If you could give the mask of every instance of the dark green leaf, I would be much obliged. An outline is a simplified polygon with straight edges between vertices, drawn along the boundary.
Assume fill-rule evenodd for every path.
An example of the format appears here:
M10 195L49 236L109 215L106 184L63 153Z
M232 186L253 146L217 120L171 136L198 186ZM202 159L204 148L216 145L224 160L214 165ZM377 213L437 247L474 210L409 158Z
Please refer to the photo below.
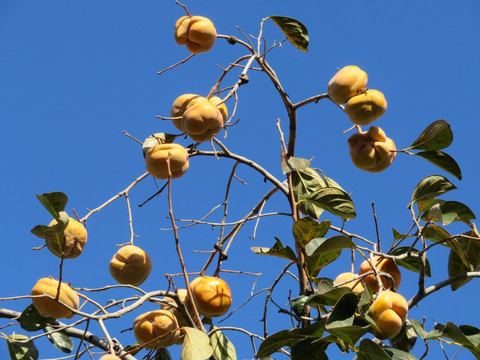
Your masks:
M306 253L307 269L312 277L317 275L320 269L337 259L340 254L342 249L351 249L356 247L355 243L347 236L339 235L327 239L323 238L314 239L310 241L305 248Z
M165 348L159 348L157 351L153 360L172 360L172 358L170 352ZM125 351L127 350L125 349L124 349Z
M320 320L313 324L304 328L296 328L288 330L282 330L267 337L262 343L256 355L255 356L260 358L268 356L285 346L291 346L297 342L298 340L312 338L320 338L324 332L325 326L325 320Z
M324 179L314 170L311 168L306 168L299 171L295 171L291 173L292 179L293 191L295 199L298 202L309 197L314 192L326 186ZM312 203L302 202L298 204L298 209L304 214L318 220L323 211L323 209Z
M440 175L431 175L421 180L414 190L409 208L415 203L419 203L418 202L432 199L440 195L452 190L457 189L448 179Z
M443 225L447 225L453 222L461 221L468 225L472 224L470 220L475 220L476 218L474 214L468 206L460 202L456 201L446 201L438 199L437 204L441 215L440 219L430 219L433 221L442 221ZM423 220L427 220L431 214L425 212L419 217Z
M140 347L140 344L136 343L138 344L129 345L125 346L123 350L126 352L130 352L132 356L134 356L142 349L139 349L138 348ZM167 358L164 360L172 360ZM135 349L138 349L139 350L131 351Z
M355 208L353 202L348 194L343 190L336 188L329 187L327 188L322 188L309 195L308 198L299 201L299 203L305 202L314 204L316 206L344 219L352 219L356 217Z
M282 31L287 37L290 42L298 49L307 53L308 49L309 41L308 31L306 27L299 21L295 19L289 17L279 16L271 16L267 18L272 20L279 26Z
M340 287L318 294L308 296L307 300L305 301L305 305L317 305L334 306L339 300L344 295L349 293L353 294L349 288L345 287Z
M55 332L48 334L47 337L54 346L59 350L65 353L69 354L72 350L74 345L73 342L69 336L62 332ZM42 330L46 333L53 331L56 328L49 326L47 326Z
M291 351L291 360L329 360L325 352L325 351L329 343L320 339L306 339L298 342L294 345Z
M286 155L282 151L282 155L281 164L283 173L285 174L298 170L302 170L310 166L311 162L311 160L302 158L292 157L286 159Z
M52 216L58 221L59 219L59 212L64 211L66 205L68 201L68 198L66 194L62 192L51 192L49 193L45 193L41 195L36 195L37 198Z
M399 232L394 228L392 228L393 232L393 239L396 240L412 237L414 235L402 234Z
M461 169L455 160L448 154L441 151L423 151L416 153L412 153L413 155L421 157L425 159L438 167L455 176L460 180L462 179Z
M291 307L297 316L301 316L304 315L305 305L306 307L307 303L311 296L301 296L297 298L296 298L291 301Z
M443 149L449 146L453 140L453 134L448 123L444 120L438 120L428 126L415 141L410 147L409 149L417 149L430 151L434 151Z
M463 254L455 249L451 248L448 265L448 271L450 278L467 272L480 270L480 239L472 239L465 237L459 237L457 240L460 247L463 251ZM455 290L468 282L473 278L465 277L451 283L452 290ZM474 231L464 234L471 237L476 237Z
M44 328L49 323L53 321L53 318L45 318L41 316L36 308L33 304L30 304L22 313L19 319L19 322L22 328L27 331L37 331Z
M6 339L9 353L12 360L37 360L39 355L38 350L33 342L29 340L29 337L24 335L18 334L12 334L14 335L9 335Z
M314 238L320 238L324 236L328 231L331 224L329 220L324 221L320 223L310 218L302 218L294 222L292 231L297 244L303 248Z
M176 137L180 135L176 135L164 133L156 133L146 138L142 146L143 150L143 156L145 157L146 154L151 147L161 144L170 143L172 143Z
M354 293L348 292L339 299L331 313L327 321L326 326L327 332L334 328L339 328L353 325L353 322L359 299Z
M210 343L214 351L214 354L217 360L235 360L237 359L235 347L227 337L220 331L215 331L210 337Z
M275 238L276 239L276 243L275 244L272 248L260 247L251 247L251 249L254 253L262 255L269 255L284 258L295 261L297 260L296 256L294 252L289 246L285 247L283 245L279 239Z
M404 327L399 334L389 341L395 349L398 349L406 352L410 352L413 348L415 344L417 339L417 335L415 331L409 321L407 320Z
M409 257L398 260L396 260L396 264L416 273L420 273L421 269L418 256L416 257ZM409 245L404 247L399 247L393 250L390 254L395 256L402 255L408 252L414 255L419 255L420 251L414 248L412 250ZM430 277L431 275L430 265L428 259L426 259L425 267L424 271L426 276Z
M376 343L369 339L363 339L360 343L357 354L357 360L391 360L392 358Z

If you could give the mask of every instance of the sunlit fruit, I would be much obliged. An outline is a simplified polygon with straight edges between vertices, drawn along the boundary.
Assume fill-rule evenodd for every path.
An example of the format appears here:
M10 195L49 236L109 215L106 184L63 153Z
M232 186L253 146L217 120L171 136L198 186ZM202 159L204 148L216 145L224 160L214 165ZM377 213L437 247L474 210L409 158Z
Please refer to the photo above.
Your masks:
M344 104L352 97L360 93L366 86L368 79L367 74L357 66L352 65L346 66L339 70L331 79L328 84L328 94L330 99L335 103L339 105Z
M169 169L167 161L170 155L170 170L173 179L178 178L184 174L189 169L189 159L187 151L182 145L171 143L166 143L153 146L147 152L145 156L145 162L147 171L154 177L158 179L167 179L169 175Z
M374 330L375 336L380 339L391 339L398 335L402 328L407 318L408 312L408 304L405 298L401 295L392 291L386 290L388 291L381 292L370 307L367 313L374 321L379 330Z
M224 123L227 121L228 117L228 110L225 103L218 105L222 100L222 99L216 96L214 96L210 98L209 101L216 105L220 112L222 116L223 122Z
M174 125L180 130L190 136L194 141L203 142L211 140L215 135L219 133L222 128L228 114L225 104L217 105L221 100L215 97L210 99L193 94L185 94L178 97L173 103L170 114Z
M363 292L364 288L360 280L361 279L353 280L352 279L358 278L358 274L356 274L352 272L345 272L340 274L339 274L334 281L334 285L340 284L350 280L352 280L352 281L340 286L343 287L347 287L351 289L354 293L359 294Z
M62 258L62 251L64 258L76 258L81 254L87 241L87 232L83 224L74 219L69 217L69 221L67 226L64 230L65 239L64 243L58 240L57 237L49 237L45 239L47 248L55 255ZM54 218L49 225L51 227L57 224L57 222Z
M170 311L164 310L155 310L153 311L147 312L137 317L134 321L134 325L133 325L135 337L139 344L141 345L149 343L144 347L148 349L159 348L163 348L168 347L176 343L180 335L180 331L178 331L178 323L176 318Z
M382 258L378 256L374 256L374 264L377 272L381 272L389 274L392 278L394 282L394 287L391 280L386 276L379 275L385 289L389 289L394 290L398 289L401 281L401 273L398 267L393 260L386 258ZM379 290L379 286L375 274L372 274L364 277L362 281L364 285L368 285L375 293ZM360 275L368 272L372 270L370 263L366 260L362 262L359 271Z
M59 285L59 281L51 278L42 278L37 281L30 294L33 296L44 295L40 297L32 297L32 301L35 307L42 316L47 318L50 317L58 319L63 318L71 318L76 314L63 305L64 304L73 309L77 310L79 306L79 296L67 283L61 282L60 291L58 301L55 300ZM51 298L46 296L45 295L51 296Z
M215 43L217 34L213 22L208 18L201 16L183 16L176 21L175 28L175 41L180 45L186 45L187 48L191 53L196 54L205 52L211 49Z
M232 303L232 298L231 291L227 283L223 280L217 277L202 276L194 279L190 284L190 288L199 313L204 316L209 317L216 317L224 315L229 309Z
M396 156L396 148L392 139L388 138L383 130L378 127L373 126L369 128L368 132L355 133L348 139L348 143L350 150L350 154L353 164L360 169L370 172L381 172L391 165Z
M98 360L120 360L122 359L116 356L111 354L108 354L103 356Z
M139 247L131 245L127 245L120 248L110 261L109 269L112 276L119 284L128 284L138 286L142 284L147 278L151 272L152 264L149 256Z
M349 117L351 121L355 124L363 126L363 125L367 125L381 117L386 111L387 107L387 103L383 93L377 90L368 89L363 93L356 95L349 99L345 105L344 111Z

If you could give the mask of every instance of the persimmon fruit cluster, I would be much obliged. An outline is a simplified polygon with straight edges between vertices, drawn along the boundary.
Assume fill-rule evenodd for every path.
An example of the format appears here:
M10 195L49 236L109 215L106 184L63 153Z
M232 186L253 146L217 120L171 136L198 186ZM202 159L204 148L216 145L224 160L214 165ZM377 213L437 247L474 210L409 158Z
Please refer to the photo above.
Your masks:
M348 143L350 150L350 154L353 164L359 169L374 173L380 172L388 168L392 163L396 156L396 149L395 144L392 139L388 138L385 133L381 128L372 125L367 132L359 132L354 134L348 139Z
M176 21L174 38L177 44L186 46L187 50L194 54L204 53L208 51L213 47L216 40L217 33L213 22L208 18L201 16L183 16Z
M374 321L378 330L374 328L374 335L380 339L391 339L399 334L407 318L408 312L408 304L405 298L401 295L395 292L387 290L378 294L377 298L374 301L367 312L367 313Z
M223 103L219 105L221 99L217 97L213 97L209 99L195 94L184 94L176 98L171 108L170 114L173 123L175 127L189 136L193 140L199 142L204 142L210 140L219 133L227 119L228 115L227 106Z

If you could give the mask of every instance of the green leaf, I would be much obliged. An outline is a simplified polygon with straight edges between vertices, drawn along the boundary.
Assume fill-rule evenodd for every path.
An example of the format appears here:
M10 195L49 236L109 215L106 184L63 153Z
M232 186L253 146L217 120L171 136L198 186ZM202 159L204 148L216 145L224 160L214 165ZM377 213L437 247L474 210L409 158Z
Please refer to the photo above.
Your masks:
M285 346L291 346L297 342L298 340L312 338L320 338L324 332L325 326L325 320L323 319L311 325L304 328L297 328L280 331L269 336L262 342L255 357L267 357Z
M455 160L448 154L441 151L423 151L416 153L410 153L410 154L421 157L425 159L438 167L455 176L460 180L462 179L461 169Z
M319 294L311 295L305 300L305 305L317 305L334 306L339 300L343 296L348 293L353 293L349 288L345 287L339 287Z
M412 237L414 235L402 234L399 232L394 228L392 228L393 234L393 239L396 240Z
M142 146L143 150L143 156L145 157L146 154L151 147L161 144L170 143L172 143L176 137L180 135L176 135L164 133L155 133L146 138Z
M449 146L453 140L453 134L448 123L444 120L439 120L434 122L428 126L408 149L417 149L430 151L434 151L443 149Z
M298 342L294 345L291 351L291 360L328 360L328 357L325 353L326 348L328 347L329 343L323 339L306 339Z
M172 360L172 358L170 352L165 348L159 348L157 351L153 360ZM125 353L127 351L126 348L124 349ZM135 353L131 354L134 355L135 355Z
M340 235L329 238L318 238L312 240L305 246L307 266L307 270L311 276L316 276L319 270L337 259L343 249L351 249L356 247L355 243L348 237L343 235Z
M52 216L58 221L60 216L58 212L64 211L66 205L68 201L68 198L66 194L62 192L51 192L49 193L45 193L41 195L36 195L37 198Z
M443 225L447 225L453 222L462 222L468 225L471 225L471 220L475 220L476 218L474 214L470 208L466 205L460 202L456 201L448 201L437 199L438 210L440 213L440 219L430 219L433 221L441 221ZM423 221L429 219L429 215L425 210L420 217Z
M327 234L331 224L329 220L324 221L320 223L310 218L306 217L298 220L294 222L292 230L296 242L301 248L305 248L305 247L311 240L315 238L320 238Z
M213 354L213 349L210 343L210 338L203 332L197 329L189 327L184 327L181 329L185 332L183 346L181 356L181 360L202 360L210 358Z
M362 319L355 317L353 325L349 326L342 326L328 329L328 332L336 337L346 344L353 348L358 340L366 333L370 331L370 325Z
M430 200L440 195L452 190L457 189L448 179L440 175L432 175L423 179L418 183L413 192L411 202L408 207L410 208L413 204L423 201Z
M421 269L418 259L418 257L409 257L398 260L396 260L396 264L416 273L420 273ZM414 248L412 250L410 246L406 246L404 247L399 247L393 250L390 254L395 256L402 255L408 252L414 255L419 255L420 251ZM431 271L430 265L428 259L426 259L425 266L425 274L427 277L431 277Z
M415 344L418 337L415 331L409 321L407 320L404 327L399 334L389 341L395 349L401 350L405 352L410 352L413 348Z
M357 354L357 360L391 360L392 358L376 343L369 339L363 339L358 347Z
M467 272L480 270L480 239L472 239L460 236L457 240L460 247L463 251L463 254L456 249L452 248L450 252L448 264L448 271L450 278ZM455 290L472 280L472 278L466 277L450 283L452 290ZM476 237L474 232L469 232L464 235L472 237Z
M12 360L37 360L39 355L38 350L33 342L29 340L29 337L24 335L18 334L8 335L6 339L9 353Z
M329 317L326 324L326 330L330 332L330 329L344 327L353 325L353 322L359 299L354 293L348 292L341 297L336 304Z
M285 247L283 245L280 240L281 239L275 238L276 239L276 243L275 244L272 248L260 247L251 247L251 250L255 253L261 255L268 255L275 256L295 261L298 261L294 252L289 246Z
M281 163L283 173L285 174L289 173L293 171L302 170L310 166L311 162L311 160L302 158L295 157L291 157L287 159L286 158L286 154L282 152Z
M294 299L290 302L290 304L293 311L294 311L297 316L301 316L304 315L305 306L306 307L311 296L307 296L303 295L299 297Z
M210 337L210 343L214 351L214 354L217 360L237 360L236 351L234 345L230 341L221 331L215 331Z
M72 351L74 346L73 342L69 336L62 332L54 332L52 333L47 335L47 337L54 346L55 347L59 350L63 352L68 354ZM49 326L47 326L42 330L46 333L53 331L56 328Z
M44 328L51 322L55 319L51 318L45 318L41 316L36 308L33 304L30 304L22 313L19 319L19 322L22 328L27 331L37 331Z
M320 189L326 187L326 184L324 180L316 171L311 168L306 168L302 170L291 172L294 197L297 203L301 200L308 198L311 194ZM323 211L323 209L313 203L302 202L298 204L298 209L304 214L318 220Z
M452 247L451 243L452 241L452 237L448 232L448 231L437 225L431 224L424 228L424 232L423 234L425 238L431 241L438 242L443 246L448 247Z
M290 42L298 49L307 53L308 49L309 41L308 31L306 27L299 21L295 19L289 17L279 16L270 16L266 19L271 19L279 26L282 31L287 37Z
M398 349L389 347L383 349L388 353L386 354L391 354L393 360L417 360L417 358L413 355L405 351Z
M356 217L355 208L353 202L348 194L343 190L336 188L330 187L322 188L309 195L308 198L299 201L299 203L305 202L314 204L316 206L344 219L352 219Z

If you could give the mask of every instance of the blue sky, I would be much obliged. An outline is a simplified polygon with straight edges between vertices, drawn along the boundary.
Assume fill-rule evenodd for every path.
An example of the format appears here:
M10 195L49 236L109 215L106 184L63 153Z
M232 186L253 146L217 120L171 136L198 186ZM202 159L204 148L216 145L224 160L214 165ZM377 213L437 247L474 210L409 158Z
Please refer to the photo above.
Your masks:
M0 4L0 118L4 129L0 149L3 167L1 224L3 229L2 297L27 295L39 277L58 275L58 259L46 250L31 251L42 242L29 232L34 225L50 223L50 217L34 195L59 190L69 195L68 211L74 208L81 217L123 189L145 171L141 147L122 133L122 129L142 140L154 132L177 132L171 123L154 118L158 115L168 116L173 99L186 92L206 95L222 72L216 65L225 67L246 52L219 38L213 49L160 76L155 73L189 56L186 49L173 42L173 24L185 12L172 1L88 1L77 2L1 0ZM347 224L348 230L375 240L375 230L370 203L375 202L383 246L389 247L393 227L404 232L410 227L411 215L406 207L415 186L423 177L437 173L446 176L459 188L443 198L465 202L476 215L480 213L478 190L479 129L478 108L480 5L477 1L368 2L336 1L261 2L249 0L238 3L213 0L186 3L191 13L210 17L220 34L242 36L236 25L245 33L257 35L261 19L271 15L291 16L303 22L310 32L309 53L300 52L287 42L266 56L293 102L326 92L327 84L337 69L347 65L358 65L368 73L370 87L384 92L388 102L388 112L377 122L401 149L409 146L430 122L446 118L454 132L454 142L446 151L458 161L464 177L461 181L419 158L400 154L389 169L377 175L357 170L349 160L346 131L351 124L346 116L327 99L298 110L297 157L314 158L312 165L340 183L355 201L358 217ZM238 125L229 129L225 144L234 152L253 159L281 179L279 136L275 124L278 117L286 133L288 117L273 86L261 72L249 71L250 82L239 90ZM64 276L73 286L95 288L115 283L108 273L108 262L119 244L129 242L128 212L123 198L88 219L89 240L82 257L65 263ZM285 260L254 255L250 246L272 246L275 237L292 246L291 223L283 218L262 219L253 240L254 224L246 225L232 246L225 269L264 273L259 279L247 275L225 274L234 295L234 308L247 299L254 284L256 291L269 286L284 266ZM172 233L160 230L170 227L166 194L141 207L137 206L157 191L154 181L149 177L130 193L137 244L152 255L153 273L143 286L148 291L166 288L165 273L179 273ZM198 219L224 200L226 183L233 164L232 160L193 157L187 174L173 183L174 212L177 218ZM445 289L422 301L410 315L433 326L434 321L464 323L480 327L476 305L480 299L476 280L455 292ZM250 211L271 186L249 168L240 165L237 175L249 185L234 182L228 217L232 222ZM200 271L207 256L193 250L210 250L219 235L219 228L198 225L180 232L189 271ZM225 323L260 333L263 304L260 299L232 315ZM431 252L434 275L431 283L445 279L448 253L442 248ZM402 269L404 280L399 290L407 299L416 293L415 275ZM322 276L334 277L349 268L347 254L322 272ZM231 334L240 358L252 358L246 337ZM271 21L263 28L268 46L283 39L283 35ZM270 333L291 326L288 318L277 315L271 307ZM64 356L45 341L38 342L41 360ZM264 211L286 211L288 203L277 194ZM286 280L274 298L284 307L287 301L290 280ZM2 301L0 306L20 311L28 305L28 301ZM136 312L122 321L112 321L111 327L122 330L130 327ZM119 295L115 292L88 294L101 302ZM134 340L132 332L113 333L125 345ZM225 86L233 85L240 71L226 78ZM16 326L2 330L8 333L25 331ZM321 216L340 226L338 219L326 214ZM430 357L436 359L440 348L434 345ZM465 350L459 358L473 358ZM217 212L212 219L221 220L222 212ZM452 233L466 228L452 226ZM189 139L177 140L187 147ZM201 149L210 150L209 144L201 144ZM2 341L0 353L7 352ZM424 351L419 343L417 356Z

